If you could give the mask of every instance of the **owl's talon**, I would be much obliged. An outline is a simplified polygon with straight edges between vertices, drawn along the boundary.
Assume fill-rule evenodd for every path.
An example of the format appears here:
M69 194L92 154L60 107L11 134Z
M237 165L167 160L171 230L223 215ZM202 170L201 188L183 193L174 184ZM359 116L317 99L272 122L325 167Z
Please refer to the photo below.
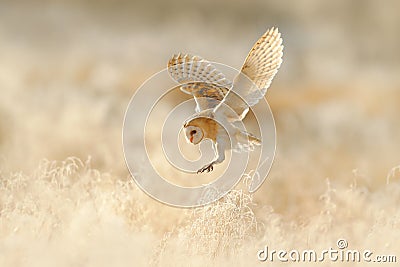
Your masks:
M213 171L213 164L215 163L210 163L212 164L206 165L197 171L197 173L203 173L205 171L209 172Z

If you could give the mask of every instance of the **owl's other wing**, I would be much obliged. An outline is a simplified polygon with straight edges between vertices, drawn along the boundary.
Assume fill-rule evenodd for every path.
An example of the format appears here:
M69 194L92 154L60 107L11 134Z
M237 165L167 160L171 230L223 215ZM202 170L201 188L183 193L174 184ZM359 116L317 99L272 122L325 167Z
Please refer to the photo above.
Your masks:
M208 61L198 56L194 56L187 54L179 54L173 56L168 63L168 71L173 80L181 84L180 88L184 92L193 95L197 104L196 109L196 113L206 109L213 108L224 98L232 84L215 66Z
M207 109L215 108L224 98L227 93L228 93L229 89L225 87L211 83L203 82L191 82L184 84L180 87L182 91L193 96L197 104L195 110L196 112L200 112Z
M179 54L173 56L168 63L168 69L169 73L173 80L179 83L196 82L205 82L214 84L219 85L223 87L230 88L233 83L227 79L224 74L219 71L215 66L208 61L198 56L193 56L189 54Z
M227 105L237 113L242 120L247 113L248 108L258 103L264 96L282 62L283 50L282 39L278 29L271 28L256 42L250 51L241 69L241 71L235 78L231 89L223 101Z

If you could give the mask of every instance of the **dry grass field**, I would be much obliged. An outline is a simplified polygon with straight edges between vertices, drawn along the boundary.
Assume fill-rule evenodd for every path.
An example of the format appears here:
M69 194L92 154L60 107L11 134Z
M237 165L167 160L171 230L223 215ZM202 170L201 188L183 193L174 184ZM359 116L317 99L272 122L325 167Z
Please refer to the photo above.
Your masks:
M258 261L257 252L267 246L271 250L314 250L337 249L337 240L343 238L348 242L348 249L373 252L371 259L378 255L396 255L397 263L357 263L361 266L396 266L400 260L400 66L399 5L397 1L319 1L315 0L289 1L190 1L175 0L165 1L39 1L0 1L0 266L255 266L259 265L308 266L309 262ZM200 55L211 60L239 67L254 41L270 26L279 26L285 44L284 61L267 95L277 126L277 148L275 160L268 178L257 193L248 194L241 185L222 199L210 205L194 209L174 208L155 201L140 190L131 178L124 162L121 137L124 112L133 93L148 77L163 68L171 55L182 51ZM357 264L326 259L318 265L352 266Z

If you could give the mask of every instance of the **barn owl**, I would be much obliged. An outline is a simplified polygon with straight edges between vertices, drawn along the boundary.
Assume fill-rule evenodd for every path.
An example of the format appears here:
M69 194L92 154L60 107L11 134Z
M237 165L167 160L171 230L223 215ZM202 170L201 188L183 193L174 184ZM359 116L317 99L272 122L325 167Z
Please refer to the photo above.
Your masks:
M209 172L213 170L213 166L224 161L225 157L225 151L232 148L232 144L241 149L251 148L261 144L261 140L253 135L241 129L237 126L245 117L250 107L258 103L264 96L282 62L283 50L281 35L277 29L271 28L255 43L244 62L239 74L231 82L208 61L200 57L187 54L174 55L168 62L168 71L172 79L179 83L182 91L193 96L196 102L195 114L184 123L183 128L187 141L195 145L206 139L211 139L215 153L214 160L197 171L197 173Z

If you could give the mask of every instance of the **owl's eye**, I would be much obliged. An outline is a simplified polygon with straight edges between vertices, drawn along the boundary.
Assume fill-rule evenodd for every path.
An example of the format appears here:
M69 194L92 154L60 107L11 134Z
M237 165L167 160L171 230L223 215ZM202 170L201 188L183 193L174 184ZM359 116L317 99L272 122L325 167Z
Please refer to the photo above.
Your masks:
M196 130L192 130L190 133L190 135L193 135L197 133L197 131Z

